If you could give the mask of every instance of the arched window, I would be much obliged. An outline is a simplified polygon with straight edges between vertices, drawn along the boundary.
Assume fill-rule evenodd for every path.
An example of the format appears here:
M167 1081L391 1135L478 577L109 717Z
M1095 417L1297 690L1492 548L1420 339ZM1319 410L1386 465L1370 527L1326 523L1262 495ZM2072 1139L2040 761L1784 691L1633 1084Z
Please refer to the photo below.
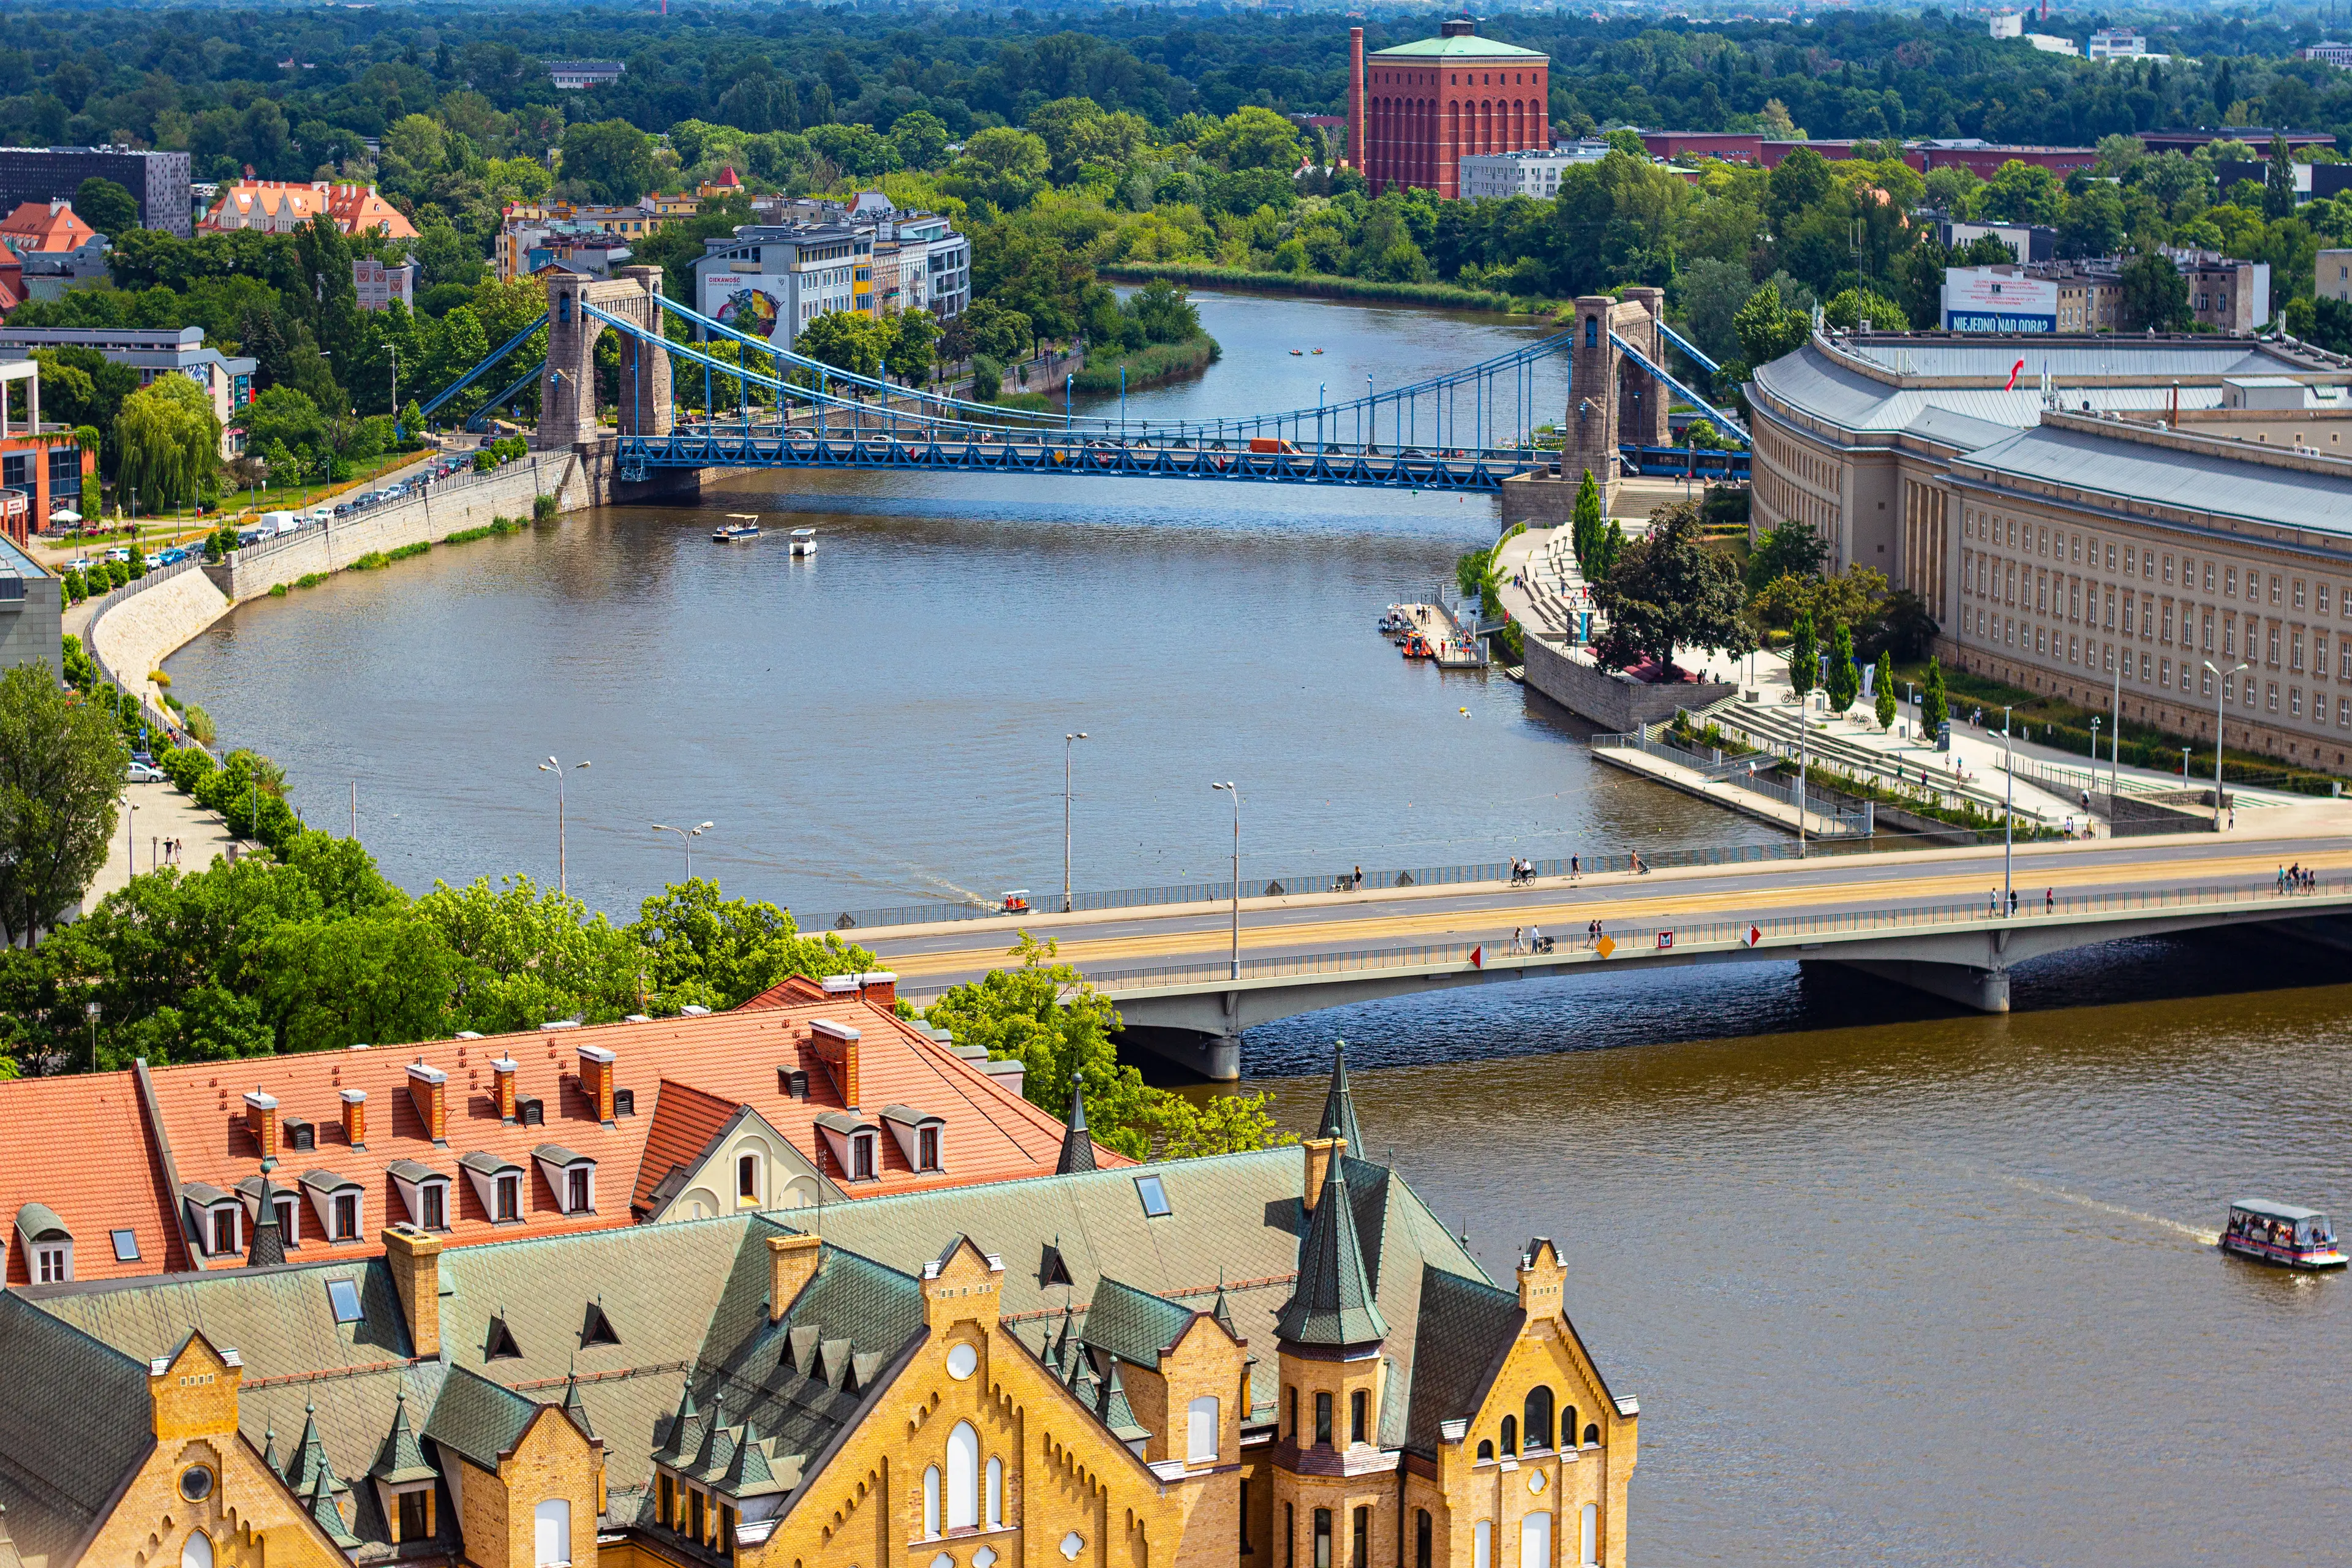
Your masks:
M535 1543L535 1563L541 1568L571 1563L572 1558L572 1504L567 1499L547 1499L537 1503L533 1511Z
M1547 1387L1539 1386L1529 1391L1524 1404L1524 1426L1526 1446L1530 1451L1552 1447L1552 1392Z
M978 1521L979 1467L979 1438L975 1428L970 1423L959 1423L948 1438L945 1512L948 1530L976 1527Z
M215 1559L213 1545L208 1536L201 1531L192 1532L184 1545L180 1559L181 1568L214 1568Z
M1473 1568L1494 1568L1493 1556L1493 1536L1494 1527L1492 1521L1481 1520L1474 1527Z
M1494 1443L1490 1440L1481 1440L1478 1446L1476 1456L1477 1459L1483 1461L1491 1461L1496 1458Z
M1519 1568L1550 1568L1551 1548L1551 1513L1538 1510L1522 1517Z
M1597 1445L1601 1440L1600 1429L1596 1424L1588 1424L1583 1430L1582 1442L1585 1446Z
M753 1153L743 1153L737 1160L737 1184L739 1199L756 1203L759 1197L759 1157Z
M1560 1447L1565 1451L1576 1447L1577 1421L1577 1412L1575 1407L1571 1405L1564 1406L1559 1426Z
M1431 1513L1426 1509L1416 1509L1415 1513L1415 1547L1414 1568L1433 1568L1433 1521Z
M926 1468L923 1476L923 1531L927 1539L936 1539L940 1533L940 1472L937 1465Z
M1003 1521L1003 1489L1004 1468L1003 1458L991 1456L986 1467L985 1523L990 1530L1002 1528Z
M1191 1399L1188 1409L1187 1463L1214 1463L1218 1456L1221 1409L1219 1398L1213 1395L1202 1395Z
M1597 1504L1588 1502L1582 1506L1580 1512L1580 1563L1588 1568L1598 1563Z
M1507 1415L1502 1421L1500 1435L1500 1451L1506 1456L1516 1455L1518 1451L1517 1419Z

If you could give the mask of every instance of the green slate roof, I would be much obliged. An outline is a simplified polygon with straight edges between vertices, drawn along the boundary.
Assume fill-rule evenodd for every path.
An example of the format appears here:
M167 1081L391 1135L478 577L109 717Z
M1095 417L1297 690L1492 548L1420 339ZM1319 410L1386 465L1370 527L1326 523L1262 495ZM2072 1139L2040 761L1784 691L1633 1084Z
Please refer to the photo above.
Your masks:
M395 1486L437 1479L438 1470L427 1462L408 1419L404 1389L398 1397L394 1425L369 1474L373 1479Z
M484 1469L496 1470L500 1455L512 1452L541 1405L459 1365L451 1369L425 1427L425 1436L446 1447Z
M1333 1075L1317 1133L1318 1138L1340 1138L1346 1140L1348 1152L1361 1160L1368 1157L1352 1102L1344 1057L1344 1039L1335 1043Z
M1324 1185L1300 1250L1297 1282L1292 1298L1276 1319L1280 1337L1293 1343L1331 1347L1368 1345L1386 1338L1389 1329L1375 1299L1345 1177L1344 1159L1333 1159L1327 1166Z
M1520 47L1473 35L1421 39L1373 52L1367 60L1399 60L1418 64L1435 62L1458 63L1500 59L1527 63L1546 62L1549 57L1541 51Z
M1172 1347L1192 1325L1196 1314L1194 1310L1105 1277L1097 1285L1080 1335L1084 1342L1145 1368L1157 1370L1160 1353Z
M6 1354L5 1375L0 1375L0 1506L5 1506L7 1531L26 1558L66 1562L152 1441L144 1363L59 1321L13 1289L0 1292L0 1347ZM59 1412L74 1412L72 1420L60 1422Z

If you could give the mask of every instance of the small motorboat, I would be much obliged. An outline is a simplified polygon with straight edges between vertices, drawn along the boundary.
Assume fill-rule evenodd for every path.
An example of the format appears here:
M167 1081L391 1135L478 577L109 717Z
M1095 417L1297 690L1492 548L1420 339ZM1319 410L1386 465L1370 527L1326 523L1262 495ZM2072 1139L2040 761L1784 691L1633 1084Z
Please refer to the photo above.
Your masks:
M1400 649L1402 657L1407 659L1424 659L1437 658L1437 650L1426 636L1416 631L1408 635L1402 643Z
M1320 348L1317 348L1311 351L1311 353L1315 355L1321 355L1326 352Z
M728 521L712 533L713 542L724 543L744 542L761 537L761 531L759 525L757 514L728 514Z
M1413 623L1411 617L1404 613L1402 606L1391 605L1379 621L1377 629L1384 636L1402 636L1413 628Z
M1287 352L1291 357L1302 357L1302 351L1294 349Z
M2256 1199L2233 1201L2219 1244L2221 1250L2259 1261L2294 1269L2315 1270L2346 1267L2348 1257L2336 1244L2329 1217L2322 1211Z
M813 528L800 528L793 531L790 536L790 553L795 557L806 557L814 555L816 545L816 531Z

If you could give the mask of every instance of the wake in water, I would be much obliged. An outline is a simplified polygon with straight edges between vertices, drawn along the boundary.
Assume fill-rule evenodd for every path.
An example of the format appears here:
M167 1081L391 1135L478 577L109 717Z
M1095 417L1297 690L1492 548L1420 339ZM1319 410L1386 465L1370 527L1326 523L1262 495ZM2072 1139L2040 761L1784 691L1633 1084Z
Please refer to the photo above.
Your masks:
M2179 1234L2208 1246L2217 1246L2220 1239L2220 1231L2197 1226L2000 1173L1985 1173L2009 1184L2088 1209L2134 1220Z

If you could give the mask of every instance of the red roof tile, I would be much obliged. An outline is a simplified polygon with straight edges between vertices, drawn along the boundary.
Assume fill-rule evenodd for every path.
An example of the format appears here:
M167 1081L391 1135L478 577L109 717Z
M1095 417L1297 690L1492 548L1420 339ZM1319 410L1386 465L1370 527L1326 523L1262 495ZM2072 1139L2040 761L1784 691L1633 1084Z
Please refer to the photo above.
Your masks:
M170 1195L131 1071L7 1081L0 1086L0 1244L6 1246L6 1283L30 1283L27 1262L15 1228L17 1213L27 1204L41 1203L56 1212L74 1238L74 1265L78 1279L184 1270L190 1266L177 1225L166 1223ZM137 1260L117 1263L110 1235L115 1229L129 1230L136 1239Z
M665 1079L659 1084L658 1098L633 1193L633 1204L641 1209L649 1206L655 1188L671 1169L680 1166L691 1167L740 1107L740 1102L726 1100Z

